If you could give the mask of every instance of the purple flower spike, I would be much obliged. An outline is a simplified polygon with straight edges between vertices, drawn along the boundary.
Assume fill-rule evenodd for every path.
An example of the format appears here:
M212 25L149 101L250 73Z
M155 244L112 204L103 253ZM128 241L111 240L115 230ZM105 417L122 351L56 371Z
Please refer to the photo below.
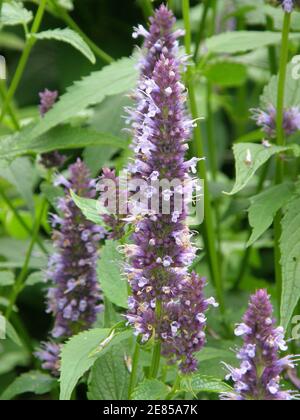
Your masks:
M276 138L277 132L276 124L277 112L273 105L269 105L266 112L260 109L251 109L253 116L253 120L255 120L258 126L262 128L269 138ZM287 137L290 136L300 130L300 109L297 107L287 108L284 112L283 125L284 132Z
M283 10L287 13L292 13L293 10L295 6L295 0L279 0L282 6Z
M132 244L125 246L125 253L129 261L127 273L132 292L129 302L128 321L145 344L152 337L162 342L162 354L172 363L179 361L181 371L186 373L195 371L198 366L193 354L202 348L206 340L205 333L206 319L205 314L210 304L217 305L213 299L205 300L203 292L205 281L194 273L189 273L189 268L196 255L196 249L191 242L191 234L186 224L187 210L185 201L181 212L174 209L174 201L175 191L168 189L161 191L150 186L144 194L148 200L155 194L163 201L170 202L171 211L166 215L161 210L154 214L148 211L135 212L138 208L131 209L135 230ZM185 156L194 123L188 118L186 110L186 90L180 79L180 71L184 59L177 58L178 46L177 38L183 33L171 32L175 20L173 14L165 6L161 6L152 18L149 32L140 26L133 36L141 35L145 36L145 58L142 62L141 78L135 95L137 107L128 110L133 129L135 158L129 168L132 180L140 179L149 181L166 180L171 182L175 179L180 181L182 190L194 187L195 181L189 172L195 173L198 158L185 162ZM177 194L183 197L183 193L178 189Z
M299 360L299 356L287 356L280 359L279 354L280 351L286 351L288 348L284 339L284 330L280 327L276 328L275 321L273 317L273 309L270 298L265 290L259 290L256 294L251 297L248 309L244 317L243 323L237 326L235 333L238 337L243 337L244 345L237 355L237 357L241 362L240 367L236 369L230 366L226 365L229 371L227 380L232 379L235 384L235 391L232 393L223 394L221 399L230 400L288 400L297 399L297 395L294 395L292 391L283 391L280 384L281 376L285 370L295 368L295 363Z
M54 377L59 377L60 373L60 359L61 345L57 344L53 342L45 342L47 343L42 343L41 349L37 352L36 351L36 356L43 362L41 367L45 370L49 371Z
M60 176L58 182L66 188L66 196L59 201L59 208L63 217L53 216L52 223L55 228L53 235L55 252L50 259L48 269L47 276L55 285L48 290L48 310L55 318L55 323L51 335L60 342L67 338L91 327L96 320L97 314L101 309L101 296L97 279L96 266L98 255L98 243L105 235L104 229L86 220L80 210L72 200L69 190L71 189L78 195L82 197L91 198L95 197L95 182L91 180L89 172L84 163L79 160L74 164L70 166L70 181ZM44 363L53 364L52 356L55 355L52 344L47 344L39 354Z
M40 101L39 109L40 111L41 116L44 117L47 112L52 108L56 101L58 97L58 92L56 91L51 91L47 89L46 88L43 92L39 93Z

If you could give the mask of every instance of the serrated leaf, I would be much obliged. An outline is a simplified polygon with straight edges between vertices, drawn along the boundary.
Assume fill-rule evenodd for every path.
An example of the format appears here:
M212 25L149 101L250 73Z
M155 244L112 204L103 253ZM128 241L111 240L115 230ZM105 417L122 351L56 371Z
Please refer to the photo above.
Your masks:
M105 213L105 209L100 208L100 203L98 200L80 197L73 192L75 191L71 191L71 196L73 200L76 205L82 212L86 219L98 225L104 225L103 219L101 215Z
M258 46L261 48L266 46L279 44L282 36L280 32L260 31L236 31L232 32L228 32L216 35L212 37L207 39L205 45L209 53L232 54L255 50ZM300 39L300 34L291 34L289 39Z
M126 350L123 346L114 346L106 355L97 360L92 369L89 381L88 392L88 396L89 400L128 400L128 393L129 379L130 375L125 362Z
M253 177L259 168L265 163L273 156L277 154L282 153L290 149L290 147L281 147L273 145L269 148L264 147L263 145L250 143L240 143L234 145L233 150L235 159L236 173L236 181L234 186L232 190L228 195L233 195L237 193L246 187L246 186Z
M93 130L77 127L77 128L69 126L60 126L35 139L30 139L30 127L21 132L23 138L20 138L20 134L16 136L5 137L0 144L0 159L6 159L10 160L25 154L38 154L45 153L57 150L67 150L77 148L81 148L89 146L98 146L103 145L112 146L118 149L127 147L128 143L124 140L107 133L101 133Z
M13 285L15 281L14 274L10 271L0 271L0 287L5 287Z
M26 9L21 2L13 1L9 3L5 2L2 6L1 14L0 19L0 25L15 26L13 25L28 24L32 20L33 16L32 12Z
M96 59L93 53L90 48L78 33L69 28L59 29L61 28L55 28L57 29L49 30L45 31L34 34L34 38L40 40L52 40L61 41L69 44L79 51L93 64L95 65Z
M184 377L181 381L180 387L182 391L189 392L196 394L201 392L214 393L220 394L218 393L229 392L233 389L228 385L220 380L214 377L204 376L200 374L195 374L190 376Z
M258 240L268 229L272 224L276 214L291 198L294 192L294 183L283 183L267 190L262 193L251 198L251 205L249 209L249 222L253 230L252 234L247 244L248 247Z
M122 276L122 265L124 261L122 256L118 250L119 243L115 241L107 241L101 252L101 257L98 266L98 276L102 291L109 300L116 305L122 308L127 308L128 304L128 293L127 284L126 280Z
M101 358L115 346L128 339L132 336L132 332L130 329L118 330L118 325L111 329L101 329L97 328L82 333L71 338L63 347L61 355L61 378L60 376L61 389L60 400L69 400L74 389L78 381L93 365L97 359Z
M26 141L30 142L37 137L42 135L54 127L77 115L80 112L84 110L88 107L100 103L108 96L116 95L130 90L135 86L138 72L135 68L135 62L133 59L125 58L108 65L102 70L94 72L80 81L75 82L60 99L41 121L29 128L26 133ZM21 141L24 136L24 132L15 137L16 142Z
M60 400L70 400L73 391L78 381L94 364L97 358L96 356L90 357L91 352L93 352L99 343L109 336L110 329L101 329L97 328L92 330L81 333L71 338L63 347L61 354L61 371L60 382L61 386L60 395Z
M145 379L141 384L137 386L133 392L131 400L143 400L147 401L156 400L165 400L170 390L167 385L160 381L156 379Z
M300 276L300 211L299 213L300 200L300 196L296 196L286 207L284 216L282 222L282 234L280 242L281 254L281 262L283 278L281 308L281 324L285 329L287 328L300 297L300 284L299 280Z
M25 373L16 378L14 382L10 384L1 396L0 400L10 400L19 395L26 393L32 393L38 395L42 395L47 393L51 391L57 382L54 378L47 374L37 371L30 371L32 372Z

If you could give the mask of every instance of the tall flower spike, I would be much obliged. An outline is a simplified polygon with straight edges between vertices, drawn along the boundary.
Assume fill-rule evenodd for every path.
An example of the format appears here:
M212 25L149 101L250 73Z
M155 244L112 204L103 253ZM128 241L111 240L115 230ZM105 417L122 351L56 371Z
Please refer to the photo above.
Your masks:
M276 124L277 112L273 105L269 105L266 112L260 109L251 109L252 119L256 121L257 125L262 128L269 138L276 138L277 132ZM283 122L283 126L284 132L287 137L290 136L300 130L300 108L296 107L284 109Z
M46 113L50 111L54 105L58 97L58 91L52 91L45 89L44 91L39 93L40 101L39 109L41 117L45 117ZM61 167L65 163L66 157L61 154L57 151L52 151L54 152L50 152L42 154L40 159L40 163L48 169Z
M148 199L155 194L159 196L159 202L170 202L171 213L165 214L160 210L155 214L142 208L136 219L132 245L125 246L125 252L129 260L127 272L133 295L129 299L129 311L127 317L130 324L134 326L137 335L141 335L143 342L147 342L154 334L155 339L161 341L163 354L172 362L179 361L182 372L190 372L196 369L197 364L193 355L203 347L205 340L206 311L210 303L216 305L213 299L205 300L203 293L204 281L194 273L190 274L188 269L196 255L196 250L191 243L191 235L186 224L187 208L182 196L195 184L189 174L190 170L194 171L197 163L197 158L185 163L184 157L194 123L187 118L185 105L186 99L186 91L180 80L180 68L182 61L176 57L178 33L172 34L171 29L175 20L172 13L162 6L151 21L150 31L146 35L146 47L152 33L165 39L167 31L168 42L158 55L152 72L143 72L136 94L137 105L135 110L129 110L133 121L135 160L129 168L132 178L151 182L159 179L171 182L175 179L181 181L177 193L183 201L182 211L174 211L175 191L168 189L161 191L151 185L143 192ZM158 38L157 45L163 44Z
M284 330L280 327L276 328L275 321L273 317L273 308L266 290L259 290L256 294L251 297L248 309L243 319L243 323L237 326L235 333L238 336L243 337L244 345L237 355L238 358L241 362L240 368L236 369L226 365L229 371L229 373L226 379L232 379L235 384L235 392L231 393L223 394L222 398L228 400L289 400L298 398L292 391L283 391L280 385L281 376L285 370L295 368L295 363L299 360L299 356L287 356L280 359L279 352L287 350L287 346L284 340Z
M65 197L60 199L59 206L62 216L53 216L52 224L55 229L53 234L54 246L56 253L50 258L47 276L54 284L48 291L48 312L53 314L55 318L55 323L51 334L53 339L58 339L59 342L92 326L100 309L101 297L96 274L97 250L97 244L104 236L104 229L87 221L73 201L68 190L72 190L81 197L91 198L95 197L95 183L90 177L88 170L82 161L78 160L75 164L70 166L70 181L60 176L57 183L62 185L66 188ZM55 357L58 353L57 344L46 343L38 354L44 363L45 368L52 366L54 371L57 364Z

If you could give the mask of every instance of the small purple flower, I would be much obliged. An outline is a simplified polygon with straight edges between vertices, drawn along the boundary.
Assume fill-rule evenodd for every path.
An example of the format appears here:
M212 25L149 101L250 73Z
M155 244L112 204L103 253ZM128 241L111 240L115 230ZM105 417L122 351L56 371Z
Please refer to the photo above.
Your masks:
M58 97L58 91L51 91L46 88L44 92L39 93L40 99L40 103L39 108L41 117L44 117L46 114L53 106ZM40 163L44 166L49 169L54 168L59 168L66 162L66 157L62 155L57 151L45 153L41 155Z
M97 279L96 267L98 255L98 243L105 235L104 229L86 220L80 210L73 201L70 195L69 189L73 190L79 197L94 198L95 194L95 185L84 163L79 160L69 168L70 174L64 197L59 200L59 208L63 216L59 217L53 216L53 223L54 229L53 237L55 252L49 260L47 276L54 283L48 292L48 313L53 314L55 321L51 336L59 342L73 335L90 328L96 320L97 314L100 310L101 296ZM51 358L54 354L52 345L47 344L43 351L39 352L41 360L45 363L54 363ZM47 349L50 350L50 356L46 359ZM64 185L66 185L64 178L60 178Z
M236 335L243 337L244 345L237 354L237 357L241 363L239 368L234 368L230 366L226 365L229 373L225 379L234 381L235 387L235 392L223 394L221 399L232 400L291 400L298 397L291 391L284 391L280 384L281 376L285 370L295 368L295 363L299 360L299 356L287 356L281 359L278 352L287 350L283 328L280 327L276 328L273 316L273 308L266 290L261 290L251 297L248 309L243 319L243 323L238 325L235 331Z
M40 111L41 116L44 117L47 112L53 107L58 97L58 92L56 91L51 91L47 89L43 90L45 91L39 93L40 101L39 109Z
M165 6L161 6L152 18L149 32L140 26L136 31L134 37L141 35L145 37L144 52L141 68L141 76L135 95L136 107L128 110L134 134L134 160L129 168L132 180L156 181L160 179L170 181L179 180L180 184L176 189L168 188L161 190L151 186L144 192L146 201L158 194L160 203L169 202L171 211L166 215L162 210L154 214L138 202L132 210L134 228L133 243L124 247L129 263L126 270L132 291L129 303L128 321L145 344L151 337L162 342L162 353L172 363L179 362L181 371L185 373L196 371L197 363L194 354L204 346L206 339L205 333L206 319L205 314L210 304L215 305L215 300L205 300L203 290L206 281L188 270L196 255L196 248L192 245L190 233L186 223L187 207L184 201L180 212L175 206L175 193L182 198L185 189L193 189L194 179L190 174L196 171L197 160L185 161L185 154L194 124L187 115L186 104L186 90L181 81L180 72L185 58L178 58L178 38L183 32L171 32L175 20L173 14Z
M252 119L256 121L257 125L262 128L269 138L276 138L277 132L276 124L277 112L273 105L269 105L266 112L260 109L251 109L252 115ZM300 130L300 109L297 107L292 107L284 110L283 123L284 134L288 137Z
M46 342L41 344L41 349L34 354L42 361L42 367L43 369L48 371L55 377L59 377L60 373L60 359L61 345L58 344L51 341L50 342Z
M293 10L295 6L295 0L279 0L280 4L281 3L283 10L287 13L292 13Z

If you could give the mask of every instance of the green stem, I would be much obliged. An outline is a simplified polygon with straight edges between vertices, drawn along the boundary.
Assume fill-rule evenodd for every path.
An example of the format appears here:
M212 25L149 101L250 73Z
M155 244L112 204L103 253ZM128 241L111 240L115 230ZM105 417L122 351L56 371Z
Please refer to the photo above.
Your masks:
M158 374L160 365L161 353L161 340L156 338L155 337L155 342L153 351L151 367L150 368L150 378L156 378ZM162 303L158 300L156 300L156 310L155 317L159 326L160 322L162 315Z
M66 10L57 3L57 0L50 0L53 5L57 11L58 13L58 17L62 18L68 26L80 35L89 46L94 53L102 60L106 63L108 64L113 63L114 59L94 43L81 29L68 13Z
M214 225L213 214L206 170L206 166L205 161L199 161L199 175L204 183L204 209L205 213L204 224L204 235L205 243L209 260L209 266L213 281L215 285L221 312L225 312L223 284L219 267L219 260L217 248L218 248L216 235ZM191 55L191 33L190 16L189 11L190 7L189 0L182 0L182 6L186 32L185 39L186 54ZM197 119L199 117L196 99L192 68L189 66L187 71L188 87L191 111L193 119ZM198 125L194 131L196 151L196 155L202 159L204 155L204 148L202 135L200 126Z
M202 42L205 29L205 26L208 13L210 6L210 0L206 0L204 4L204 8L201 19L199 30L196 37L196 46L194 56L195 63L196 62L198 61L198 55L201 43Z
M47 0L41 0L33 23L30 35L27 39L25 47L22 54L14 76L8 91L6 99L3 105L2 112L0 118L0 122L2 121L15 94L20 82L27 64L31 51L35 43L34 39L31 35L36 33L39 30L45 10L47 2Z
M8 107L8 112L10 116L12 122L16 130L20 130L20 125L17 117L10 103ZM4 103L6 99L7 95L6 89L5 85L3 81L0 81L0 92L1 98L3 102Z
M132 393L136 385L137 381L138 367L139 363L140 351L140 346L138 342L136 342L133 358L132 363L132 369L130 377L129 386L129 392L128 397L129 395L129 400L131 399Z
M276 121L277 133L277 146L284 146L286 142L283 125L284 115L285 88L287 68L289 47L289 35L291 19L291 14L285 12L282 34L281 54L279 71L278 84L277 109L277 117ZM276 277L277 295L279 306L280 308L281 300L282 278L280 240L282 231L281 227L282 213L280 210L275 217L274 224L275 248L275 269ZM281 184L284 179L284 163L280 156L278 157L276 167L276 175L275 180L276 184Z
M46 199L44 197L40 212L36 220L33 231L33 235L28 249L26 255L24 263L21 271L15 283L9 300L9 304L5 315L8 321L12 313L13 308L19 295L23 288L26 277L28 273L29 265L35 243L36 243L40 228L43 216L47 203Z
M3 190L0 187L0 196L1 196L3 200L10 209L20 224L29 235L31 236L33 233L29 226L26 223L18 211L13 205ZM42 251L45 255L48 255L48 252L46 248L40 239L41 238L37 238L37 243Z

